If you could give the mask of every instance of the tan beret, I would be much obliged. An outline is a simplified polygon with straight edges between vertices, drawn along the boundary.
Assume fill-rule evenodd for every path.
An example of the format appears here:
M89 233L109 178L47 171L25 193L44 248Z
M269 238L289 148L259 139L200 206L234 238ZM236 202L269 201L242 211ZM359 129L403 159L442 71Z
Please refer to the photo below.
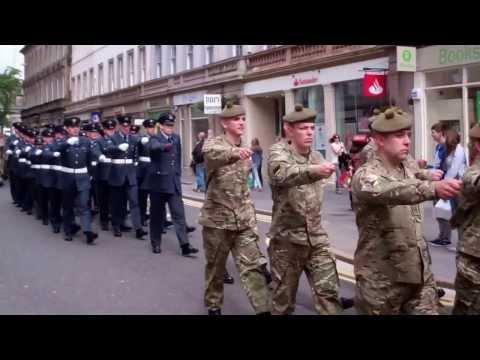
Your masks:
M308 108L304 108L302 104L296 104L295 106L295 110L292 112L284 116L283 119L284 121L289 123L304 122L314 122L317 115L317 112L313 110Z
M386 110L386 111L375 116L375 119L371 125L372 129L378 132L383 133L393 132L412 127L412 121L409 115L398 107L393 107Z

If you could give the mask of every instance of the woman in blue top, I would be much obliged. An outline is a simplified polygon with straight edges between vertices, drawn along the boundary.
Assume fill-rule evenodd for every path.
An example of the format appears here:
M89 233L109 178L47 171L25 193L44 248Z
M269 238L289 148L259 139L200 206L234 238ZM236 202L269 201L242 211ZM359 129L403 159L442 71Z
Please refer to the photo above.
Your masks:
M263 151L260 146L258 138L254 138L251 143L251 149L253 153L252 156L252 162L253 184L253 190L261 191L263 186L261 173L263 156Z
M467 156L464 148L460 143L460 136L454 129L450 129L445 132L445 147L446 151L441 170L444 170L444 179L462 179L466 168L467 168ZM440 234L438 239L432 241L432 245L439 246L446 246L451 244L451 227L449 221L445 219L437 219L440 225ZM457 199L450 200L451 205L452 215L455 211L457 206Z

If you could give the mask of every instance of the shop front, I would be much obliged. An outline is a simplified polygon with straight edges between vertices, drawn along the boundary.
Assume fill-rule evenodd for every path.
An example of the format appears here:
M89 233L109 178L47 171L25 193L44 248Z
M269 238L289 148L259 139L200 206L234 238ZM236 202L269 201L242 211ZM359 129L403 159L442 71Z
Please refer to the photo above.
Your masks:
M365 68L372 68L389 69L389 57L382 57L369 60L356 62L268 79L246 83L244 91L247 98L247 117L256 120L250 132L263 137L264 148L268 149L278 135L282 135L281 120L284 114L293 111L295 103L300 103L305 106L316 110L318 114L315 120L316 131L314 141L314 148L324 154L328 160L332 156L328 141L334 133L338 133L348 148L354 134L368 130L368 119L374 108L388 103L387 97L364 97L363 92L363 77ZM272 103L265 100L274 98L283 100L282 111L274 110Z
M468 130L473 123L480 121L480 45L439 45L417 49L417 70L415 74L413 95L416 127L420 130L415 138L416 157L432 160L435 145L430 135L430 128L434 123L442 122L455 129L461 134L462 145L466 145L468 141Z

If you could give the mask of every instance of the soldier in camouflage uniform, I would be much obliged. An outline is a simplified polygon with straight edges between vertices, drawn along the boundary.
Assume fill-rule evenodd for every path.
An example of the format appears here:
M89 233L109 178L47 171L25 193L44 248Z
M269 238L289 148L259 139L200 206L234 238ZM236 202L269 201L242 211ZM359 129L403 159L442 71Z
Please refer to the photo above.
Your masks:
M305 272L311 287L317 312L321 314L336 314L343 309L338 295L339 281L333 254L330 252L328 236L321 223L321 210L323 195L324 179L328 179L335 170L335 166L325 160L321 154L311 150L316 112L297 104L294 111L284 117L284 128L287 138L271 146L268 161L268 172L272 190L273 206L272 224L268 235L271 240L268 249L271 263L273 280L272 314L287 315L294 312L297 289L301 273Z
M359 312L363 314L438 314L438 299L435 282L430 268L431 260L427 245L423 236L422 226L423 216L419 203L439 197L446 200L457 195L461 187L461 182L453 179L438 181L418 180L406 161L409 152L411 118L398 108L393 108L377 115L372 125L373 135L378 148L372 159L360 167L353 178L353 199L355 204L356 220L359 231L359 239L354 258L354 269L356 280L356 296L355 303Z
M456 296L454 305L453 314L458 315L480 315L480 126L476 125L471 129L469 134L470 138L469 151L471 158L471 165L463 177L463 187L460 199L459 207L451 221L453 227L459 227L459 239L457 249L457 256L456 260L457 272L455 283Z
M242 107L237 105L228 104L220 116L225 135L210 138L206 141L202 151L204 156L207 174L207 186L206 199L200 214L199 224L203 226L202 234L206 259L206 268L205 273L206 279L205 304L208 309L209 315L221 315L221 309L223 302L223 294L225 267L228 255L231 251L240 275L242 285L256 314L270 314L270 297L265 274L265 269L267 261L260 251L258 244L259 237L257 233L255 211L247 183L247 178L251 168L251 149L242 146L241 139L245 124L245 113Z

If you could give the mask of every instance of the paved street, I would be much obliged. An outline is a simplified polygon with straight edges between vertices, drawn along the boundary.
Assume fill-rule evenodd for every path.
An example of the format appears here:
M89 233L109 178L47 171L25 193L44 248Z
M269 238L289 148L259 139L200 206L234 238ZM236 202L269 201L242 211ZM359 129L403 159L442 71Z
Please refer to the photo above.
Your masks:
M162 255L151 254L148 241L140 241L133 238L133 234L115 239L110 232L101 232L96 246L86 246L83 235L77 235L73 243L64 242L63 236L51 234L50 228L12 206L8 186L0 187L0 314L204 314L203 300L203 284L204 256L202 250L196 259L181 257L179 247L173 232L169 231L164 241ZM237 282L233 285L226 285L224 314L253 314L247 299L240 286L238 276L231 257L227 266ZM299 287L297 314L315 314L307 282L304 276ZM344 296L353 296L353 284L342 280L340 293ZM194 224L198 215L198 208L186 206L188 222ZM191 235L191 243L201 249L201 236L199 229ZM259 230L263 235L268 229L268 224L259 222ZM345 313L355 313L353 308ZM265 250L263 240L261 246Z

